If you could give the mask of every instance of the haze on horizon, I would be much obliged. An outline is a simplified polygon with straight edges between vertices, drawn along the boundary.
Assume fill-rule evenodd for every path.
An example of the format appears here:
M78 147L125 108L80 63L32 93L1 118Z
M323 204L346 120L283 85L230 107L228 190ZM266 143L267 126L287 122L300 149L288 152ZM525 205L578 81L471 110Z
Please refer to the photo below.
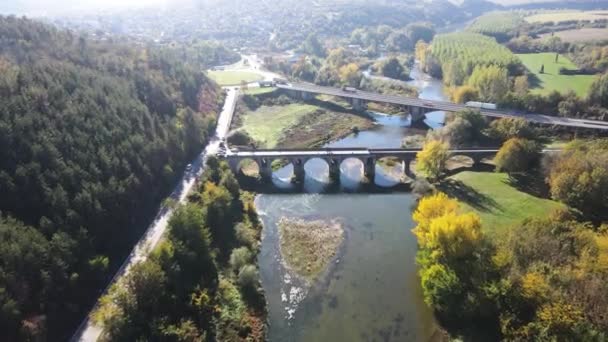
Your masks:
M196 5L203 6L212 4L222 0L9 0L5 3L0 3L0 14L7 14L40 16L70 14L103 10L110 10L136 8L153 7L163 8L177 6L187 6Z

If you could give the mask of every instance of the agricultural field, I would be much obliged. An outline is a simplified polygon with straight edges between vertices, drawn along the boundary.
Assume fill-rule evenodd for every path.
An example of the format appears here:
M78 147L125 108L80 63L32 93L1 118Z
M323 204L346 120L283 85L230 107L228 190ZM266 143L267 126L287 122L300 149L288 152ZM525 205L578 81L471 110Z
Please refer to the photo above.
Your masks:
M576 65L570 61L567 57L560 55L557 64L555 61L555 53L537 53L533 54L520 54L516 55L523 63L532 75L529 81L532 93L547 94L554 90L561 92L573 91L578 95L582 97L586 96L588 91L596 76L592 75L560 75L558 70L562 67L569 69L577 69ZM540 73L541 66L544 66L544 73Z
M586 11L566 10L564 11L557 11L543 12L536 14L531 15L526 17L525 20L531 23L547 23L551 22L556 23L570 21L589 21L604 20L608 19L608 11Z
M467 68L467 74L471 73L475 66L482 65L496 65L510 69L514 66L520 63L513 53L505 47L497 43L496 39L476 33L462 32L441 34L434 37L431 48L432 53L438 60L441 65L458 60Z
M509 176L504 173L478 172L464 171L449 178L450 182L446 186L446 193L458 199L462 204L465 210L470 210L478 213L481 217L484 230L490 235L498 234L527 218L544 218L557 209L564 208L563 204L548 199L540 198L519 190L511 184Z
M209 71L208 76L221 86L240 85L242 81L246 81L248 83L258 81L263 79L263 76L259 74L254 72L242 71L234 71L230 70L228 71Z
M524 21L522 13L509 11L502 11L500 12L492 12L483 15L474 20L472 24L467 27L467 31L481 34L493 37L500 41L505 41L512 37Z
M578 29L559 31L553 33L549 33L543 34L539 36L541 40L547 39L553 36L558 37L564 42L575 43L582 42L586 42L608 40L608 28L582 28Z

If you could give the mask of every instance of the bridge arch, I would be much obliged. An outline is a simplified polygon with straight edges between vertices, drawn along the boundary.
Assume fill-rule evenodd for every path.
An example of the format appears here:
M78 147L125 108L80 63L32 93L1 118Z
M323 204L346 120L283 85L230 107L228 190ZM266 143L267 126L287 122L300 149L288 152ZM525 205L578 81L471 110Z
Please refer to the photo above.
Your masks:
M256 178L260 176L260 166L258 163L258 161L252 158L245 158L238 161L234 170L235 171L235 175L240 176Z
M276 178L284 182L290 182L294 174L294 166L291 160L287 158L273 158L270 162L272 177L274 179Z
M403 158L388 156L383 156L385 157L378 158L375 165L376 173L375 183L380 186L385 187L389 187L394 186L401 182L405 173L405 168ZM407 163L407 167L409 167L409 163Z
M354 182L360 182L364 179L365 159L358 157L348 157L343 159L340 163L341 179L344 178Z
M329 180L330 176L330 162L324 158L320 157L315 157L304 160L304 170L308 178L312 178L317 180L324 181Z

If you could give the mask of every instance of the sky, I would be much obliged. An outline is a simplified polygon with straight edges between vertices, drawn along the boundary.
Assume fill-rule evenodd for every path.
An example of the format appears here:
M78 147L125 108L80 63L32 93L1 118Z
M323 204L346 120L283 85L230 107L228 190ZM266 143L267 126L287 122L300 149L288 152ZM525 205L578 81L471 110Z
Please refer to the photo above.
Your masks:
M0 0L0 13L7 14L11 14L46 15L50 15L82 11L91 11L103 9L129 8L132 7L163 7L169 4L180 2L184 0Z

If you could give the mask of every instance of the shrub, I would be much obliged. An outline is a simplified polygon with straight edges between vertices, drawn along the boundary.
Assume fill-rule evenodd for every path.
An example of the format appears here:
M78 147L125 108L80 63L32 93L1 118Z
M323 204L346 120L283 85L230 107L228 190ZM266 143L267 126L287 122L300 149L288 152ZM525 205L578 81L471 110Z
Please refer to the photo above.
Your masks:
M252 254L249 248L243 246L233 250L230 256L229 262L232 269L236 272L242 269L245 265L249 264L252 258Z

